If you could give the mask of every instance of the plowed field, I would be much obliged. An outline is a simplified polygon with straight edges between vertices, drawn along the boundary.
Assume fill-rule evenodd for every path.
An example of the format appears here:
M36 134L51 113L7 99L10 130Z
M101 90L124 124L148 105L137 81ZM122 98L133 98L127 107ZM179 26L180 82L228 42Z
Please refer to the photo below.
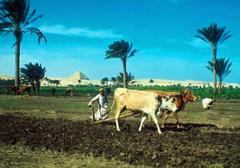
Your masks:
M221 164L225 167L240 167L240 128L218 128L214 125L187 123L183 124L180 129L176 129L173 124L167 124L165 129L162 129L163 134L159 135L154 124L148 123L145 127L142 132L138 132L139 122L133 121L120 121L121 132L116 132L115 123L111 122L104 123L97 125L92 125L90 121L82 121L76 122L68 120L56 119L43 119L27 117L21 117L6 115L0 115L0 143L13 145L19 143L27 146L34 150L41 148L70 153L77 152L97 157L102 156L108 159L114 158L130 164L138 165L138 164L156 167L205 167L218 164Z

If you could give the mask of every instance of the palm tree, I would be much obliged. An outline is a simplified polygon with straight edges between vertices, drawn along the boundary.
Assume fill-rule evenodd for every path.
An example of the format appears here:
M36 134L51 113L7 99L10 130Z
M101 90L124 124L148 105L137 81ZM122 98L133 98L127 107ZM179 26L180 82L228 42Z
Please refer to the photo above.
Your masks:
M119 74L116 78L117 83L121 85L124 84L123 75L123 73L119 73ZM133 81L135 77L130 73L127 73L126 78L127 85L132 81Z
M56 85L54 86L58 86L60 84L60 80L52 80L52 83ZM78 80L79 84L81 83L81 80ZM80 81L80 82L79 83L79 81Z
M123 87L126 88L127 88L127 82L126 77L127 71L126 66L127 68L127 61L130 57L134 56L134 55L137 51L136 49L132 49L132 43L129 44L127 41L122 40L120 41L116 41L110 45L108 50L106 51L106 55L105 59L113 58L117 58L121 59L123 68Z
M218 77L219 81L219 93L221 93L222 87L222 85L223 79L229 75L231 71L230 69L232 64L229 60L230 59L225 60L224 58L218 58L220 59L216 59L216 73ZM207 70L208 68L211 72L213 69L213 62L209 61L208 62Z
M214 94L216 94L216 87L217 83L216 74L216 67L217 51L218 45L222 44L223 42L232 36L230 33L230 31L226 31L226 27L219 27L217 24L213 23L208 27L200 29L197 30L198 34L194 36L198 38L199 38L204 41L210 44L212 48L212 64L213 62L212 70L213 74L214 90Z
M46 70L46 68L44 67L41 66L43 65L36 63L35 65L30 62L29 64L25 64L25 67L23 67L19 70L21 70L21 78L25 81L29 82L31 85L33 89L33 90L37 89L38 92L40 89L40 82L43 78L44 79L45 74Z
M148 81L152 84L155 82L153 81L155 80L151 79Z
M116 77L111 77L112 84L115 85L116 85L117 80Z
M80 79L76 81L78 82L78 85L80 85L82 81Z
M46 43L47 41L45 37L41 31L37 28L31 26L33 22L34 22L43 16L41 15L35 16L36 12L36 10L35 9L30 12L30 5L29 0L4 0L0 2L0 32L4 32L6 36L9 32L13 34L15 38L15 42L13 46L15 46L15 86L19 88L20 82L19 72L20 60L20 52L21 44L23 37L24 33L36 34L38 38L38 43L40 43L41 39L44 39Z
M104 85L108 83L109 81L108 77L104 77L101 81L101 84Z

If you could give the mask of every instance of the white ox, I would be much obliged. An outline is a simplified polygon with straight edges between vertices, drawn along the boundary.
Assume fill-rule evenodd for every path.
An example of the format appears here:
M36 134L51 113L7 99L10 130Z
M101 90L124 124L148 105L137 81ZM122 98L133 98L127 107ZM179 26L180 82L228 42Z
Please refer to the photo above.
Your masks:
M128 110L134 112L142 112L146 114L144 115L143 115L139 129L140 132L141 130L144 122L147 117L147 115L150 115L157 127L158 133L161 134L161 132L156 115L156 113L160 111L162 109L168 109L172 111L176 111L177 108L175 104L175 99L171 98L169 99L166 97L160 97L157 93L148 91L144 91L132 90L121 88L117 88L114 93L114 98L112 108L115 106L115 117L116 127L119 132L120 130L118 120L120 113L125 112L123 111Z

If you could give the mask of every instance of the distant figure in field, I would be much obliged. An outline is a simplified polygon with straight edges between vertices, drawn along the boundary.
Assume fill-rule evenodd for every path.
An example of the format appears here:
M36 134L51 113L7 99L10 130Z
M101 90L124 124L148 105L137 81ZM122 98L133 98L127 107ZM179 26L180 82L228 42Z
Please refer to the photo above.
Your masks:
M55 96L56 94L56 88L52 88L51 91L51 96Z
M93 99L92 98L88 104L88 106L91 106L96 100L98 103L98 108L97 113L96 111L94 115L95 119L95 120L99 120L104 119L107 117L107 111L106 113L107 106L106 97L104 93L104 91L101 87L99 90L99 94L97 94Z
M65 95L68 96L73 96L73 89L70 87L68 87L65 92Z
M213 100L209 98L206 98L202 99L202 104L203 108L209 110L213 103Z

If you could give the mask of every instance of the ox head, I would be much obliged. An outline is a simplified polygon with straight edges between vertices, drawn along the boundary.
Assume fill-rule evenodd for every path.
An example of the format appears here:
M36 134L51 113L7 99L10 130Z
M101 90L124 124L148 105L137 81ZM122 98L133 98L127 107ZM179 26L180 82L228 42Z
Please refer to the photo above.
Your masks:
M187 101L193 102L197 100L197 97L193 95L191 91L187 90L185 90L183 94L184 102L189 102Z
M161 103L160 110L161 110L176 111L177 109L176 102L175 104L176 99L175 97L167 96L166 97L162 97L161 99Z

